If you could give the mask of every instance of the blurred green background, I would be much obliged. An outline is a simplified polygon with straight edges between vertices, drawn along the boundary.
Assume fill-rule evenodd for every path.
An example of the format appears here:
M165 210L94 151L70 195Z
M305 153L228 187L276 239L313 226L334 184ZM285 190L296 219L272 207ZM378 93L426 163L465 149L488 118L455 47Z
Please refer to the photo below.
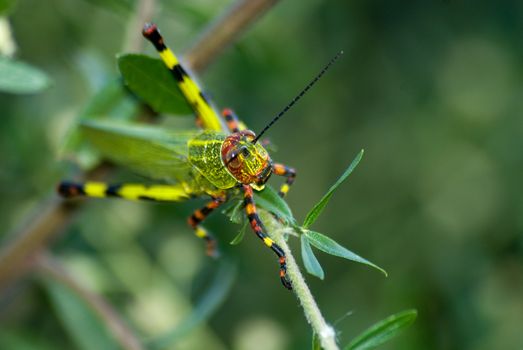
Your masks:
M363 147L365 157L348 181L338 190L314 228L389 271L388 279L368 267L318 253L327 276L323 282L311 276L306 277L326 318L332 322L352 312L336 324L341 345L378 319L410 307L420 311L414 326L382 349L523 349L523 187L523 3L519 1L282 1L221 55L200 78L219 107L231 107L256 132L296 94L339 49L346 54L319 83L268 135L279 148L272 158L295 167L299 174L287 201L300 221ZM52 88L35 95L0 94L0 208L1 238L22 224L62 178L72 178L75 168L58 157L68 131L100 86L118 76L114 55L123 51L132 10L132 1L74 0L20 0L8 16L18 49L16 57L45 71L53 81ZM203 246L186 226L185 217L204 201L181 204L132 203L115 200L90 200L73 223L52 245L52 251L83 284L106 297L137 332L146 338L161 335L180 324L220 270L220 265L205 256ZM294 295L280 286L274 256L250 233L238 247L227 245L239 229L222 214L214 214L206 225L219 237L226 261L233 261L238 272L224 303L204 324L172 346L177 349L308 349L311 332ZM46 279L35 273L0 297L0 348L40 349L83 348ZM230 1L158 1L154 17L171 47L179 53L189 46L206 24L224 10ZM154 50L144 43L144 52L156 57ZM290 239L298 257L299 241Z

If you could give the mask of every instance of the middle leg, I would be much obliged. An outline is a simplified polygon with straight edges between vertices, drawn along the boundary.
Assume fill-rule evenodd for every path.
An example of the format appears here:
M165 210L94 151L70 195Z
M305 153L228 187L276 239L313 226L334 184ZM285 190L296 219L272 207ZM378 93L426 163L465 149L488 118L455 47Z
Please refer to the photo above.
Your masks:
M283 197L287 194L296 177L296 172L294 168L290 168L282 164L276 163L272 165L272 170L275 175L283 176L286 177L286 181L281 187L279 193L280 196Z
M223 204L226 200L226 195L219 196L213 197L212 201L208 202L204 207L193 212L193 213L188 219L188 223L194 230L196 236L200 238L205 240L206 244L206 252L208 256L216 257L218 253L216 241L208 231L203 227L200 224L210 213Z

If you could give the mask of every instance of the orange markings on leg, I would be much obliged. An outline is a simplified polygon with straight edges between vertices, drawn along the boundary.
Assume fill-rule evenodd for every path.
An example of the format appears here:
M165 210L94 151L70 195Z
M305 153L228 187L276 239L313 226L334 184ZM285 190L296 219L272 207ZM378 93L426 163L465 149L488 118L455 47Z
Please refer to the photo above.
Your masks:
M199 210L196 210L193 214L195 218L199 219L197 220L201 220L205 219L205 215Z

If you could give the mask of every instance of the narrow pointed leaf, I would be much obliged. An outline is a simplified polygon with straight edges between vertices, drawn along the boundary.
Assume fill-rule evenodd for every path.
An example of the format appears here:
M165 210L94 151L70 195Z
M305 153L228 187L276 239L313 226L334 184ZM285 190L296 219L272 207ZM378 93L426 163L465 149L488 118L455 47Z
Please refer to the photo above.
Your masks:
M174 78L161 60L152 58L144 55L133 54L119 55L117 59L119 69L127 86L132 91L154 110L159 113L184 114L193 114L189 106L178 87Z
M377 269L387 276L387 272L382 268L367 260L352 252L339 244L332 239L320 233L314 231L306 230L304 234L312 245L328 254L340 257L360 263L370 266Z
M233 239L230 243L232 245L238 245L243 239L247 230L248 222L245 222L242 227L238 233Z
M241 224L244 220L244 205L242 200L236 200L238 201L231 200L231 204L227 208L222 211L222 213L229 217L230 221L237 224Z
M19 61L13 60L0 56L0 91L5 92L19 94L28 94L40 92L50 86L51 82L50 78L42 71L28 64Z
M323 197L311 210L307 215L302 226L305 228L309 227L314 223L325 207L329 201L334 192L347 178L351 174L362 158L364 151L365 150L361 150L351 163L349 166L336 182L328 191Z
M397 336L414 322L417 316L417 310L406 310L399 313L392 315L370 327L358 336L349 344L343 350L362 350L373 349Z
M120 349L120 347L108 332L105 326L95 313L89 308L81 298L70 289L63 285L53 280L45 280L45 286L50 297L53 306L57 315L61 321L63 326L67 331L78 349L84 350L97 349Z
M255 204L260 206L268 211L273 213L284 220L288 223L295 223L295 220L289 207L287 204L278 194L273 188L269 186L265 186L264 190L260 191L255 191L254 196Z
M307 272L323 280L324 278L324 272L319 262L314 254L310 245L305 235L301 235L301 247L302 257L305 268Z

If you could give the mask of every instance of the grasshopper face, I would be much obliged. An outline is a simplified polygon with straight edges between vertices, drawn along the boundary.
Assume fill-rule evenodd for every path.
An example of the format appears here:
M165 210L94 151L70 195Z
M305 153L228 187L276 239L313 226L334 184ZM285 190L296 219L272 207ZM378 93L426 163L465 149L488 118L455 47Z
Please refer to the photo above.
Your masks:
M255 138L255 133L249 130L245 130L229 135L226 139L223 144L221 149L222 161L230 173L242 184L253 184L256 189L261 189L272 173L272 163L268 153L261 144L252 142Z

